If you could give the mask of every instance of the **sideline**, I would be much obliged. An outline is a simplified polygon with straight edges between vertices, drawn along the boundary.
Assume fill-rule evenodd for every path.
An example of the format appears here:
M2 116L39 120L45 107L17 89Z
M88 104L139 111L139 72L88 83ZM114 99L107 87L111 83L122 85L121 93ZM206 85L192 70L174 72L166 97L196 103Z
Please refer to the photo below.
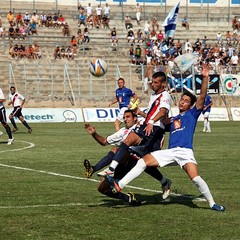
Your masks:
M99 182L101 181L94 179L84 178L82 177L74 176L63 174L52 172L45 171L43 170L39 170L28 168L20 167L11 165L1 164L0 162L0 166L8 168L11 168L21 170L34 172L46 174L55 176L69 178L74 179L87 181L100 183ZM179 196L188 199L192 199L193 201L206 202L206 199L204 198L197 198L193 196L180 194L174 193L170 193L170 195L175 196ZM127 185L126 187L137 190L145 191L149 192L162 193L162 191L158 190L151 189L138 187ZM1 205L0 207L1 209Z

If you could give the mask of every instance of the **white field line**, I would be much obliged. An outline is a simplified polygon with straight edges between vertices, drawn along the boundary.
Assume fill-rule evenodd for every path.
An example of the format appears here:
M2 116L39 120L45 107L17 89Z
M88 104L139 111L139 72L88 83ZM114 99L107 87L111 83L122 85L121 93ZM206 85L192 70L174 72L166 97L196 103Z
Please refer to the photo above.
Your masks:
M35 147L35 144L30 142L17 140L17 142L21 142L29 144L28 145L28 146L20 148L9 149L0 151L0 153L9 152L20 151L31 148Z
M101 181L94 179L90 179L74 176L63 174L52 172L45 171L43 170L39 170L28 168L21 167L9 165L4 164L0 164L0 166L8 168L10 168L27 171L36 172L51 175L55 176L68 178L80 180L95 182L99 182L98 183ZM162 191L152 189L137 187L127 185L127 187L137 190L145 191L149 192L162 193ZM174 193L171 193L172 196L181 196L188 199L192 199L194 201L206 201L206 199L202 198L195 198L191 196L187 195L178 194ZM35 205L38 206L40 205ZM46 206L48 206L47 204ZM0 207L1 209L1 205Z

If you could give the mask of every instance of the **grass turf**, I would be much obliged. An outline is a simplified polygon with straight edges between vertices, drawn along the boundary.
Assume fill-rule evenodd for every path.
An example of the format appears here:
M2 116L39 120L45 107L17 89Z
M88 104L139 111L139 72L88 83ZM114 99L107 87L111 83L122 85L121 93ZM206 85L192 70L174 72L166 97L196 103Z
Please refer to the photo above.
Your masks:
M0 239L125 239L216 239L239 239L240 231L238 227L240 223L239 212L240 201L239 176L239 145L240 139L239 122L211 122L212 133L201 133L203 122L199 122L195 134L195 156L198 161L201 176L206 180L217 203L222 204L226 207L226 211L222 213L211 211L206 201L197 201L196 197L200 197L199 192L179 167L172 167L159 169L165 176L171 178L173 193L168 200L162 201L160 193L146 190L161 190L159 183L144 173L129 185L142 188L142 190L131 189L127 187L123 190L137 193L146 203L139 207L131 207L119 200L111 199L100 194L96 189L100 179L95 175L89 180L84 177L83 159L88 158L94 164L110 150L110 146L103 147L99 145L85 131L82 123L67 123L31 124L34 133L28 134L25 128L19 124L19 131L14 134L16 141L10 146L5 145L7 138L5 132L0 141L0 150L1 154L0 167L0 179L1 183L0 192ZM114 131L113 123L95 123L99 134L106 136Z

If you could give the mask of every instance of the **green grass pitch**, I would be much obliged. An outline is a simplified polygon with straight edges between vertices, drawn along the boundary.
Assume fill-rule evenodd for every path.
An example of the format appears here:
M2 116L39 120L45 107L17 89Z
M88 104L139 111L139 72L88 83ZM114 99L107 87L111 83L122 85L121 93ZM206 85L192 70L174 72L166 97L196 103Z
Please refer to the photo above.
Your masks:
M94 175L89 180L84 177L83 159L87 158L94 164L110 150L110 146L103 147L96 143L93 138L86 133L83 127L83 123L66 123L32 124L33 134L28 134L23 125L18 124L19 130L14 136L16 140L12 146L6 146L7 136L3 129L4 134L0 139L0 150L1 154L0 167L0 239L15 239L19 240L32 239L75 239L86 240L90 239L107 240L121 239L138 240L173 240L177 239L190 240L194 239L211 240L222 240L240 239L240 186L239 182L240 128L239 122L211 122L212 133L202 133L203 122L199 122L196 130L194 144L195 156L198 161L201 176L206 180L214 197L216 202L226 207L226 212L216 212L210 210L206 201L202 201L202 197L183 171L178 167L168 167L160 169L163 174L172 180L172 193L167 201L161 200L160 186L158 182L144 173L129 185L141 188L139 189L127 187L123 191L136 193L146 203L139 207L131 207L119 200L111 199L98 193L97 188L100 178ZM96 123L97 133L106 136L114 131L113 123ZM166 139L165 148L168 144Z

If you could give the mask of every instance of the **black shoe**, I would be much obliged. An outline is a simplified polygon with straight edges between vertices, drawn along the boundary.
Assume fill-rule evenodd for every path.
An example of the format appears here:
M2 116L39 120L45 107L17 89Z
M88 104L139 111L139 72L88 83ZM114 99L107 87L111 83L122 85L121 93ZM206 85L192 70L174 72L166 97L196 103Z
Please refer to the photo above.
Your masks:
M129 204L133 206L140 206L141 205L141 201L140 201L136 199L134 194L133 193L129 193L127 194L129 197Z
M32 133L32 129L28 129L28 133L31 134Z
M93 168L89 161L90 160L85 159L84 162L84 166L86 170L85 175L88 179L89 178L92 176L93 172Z

